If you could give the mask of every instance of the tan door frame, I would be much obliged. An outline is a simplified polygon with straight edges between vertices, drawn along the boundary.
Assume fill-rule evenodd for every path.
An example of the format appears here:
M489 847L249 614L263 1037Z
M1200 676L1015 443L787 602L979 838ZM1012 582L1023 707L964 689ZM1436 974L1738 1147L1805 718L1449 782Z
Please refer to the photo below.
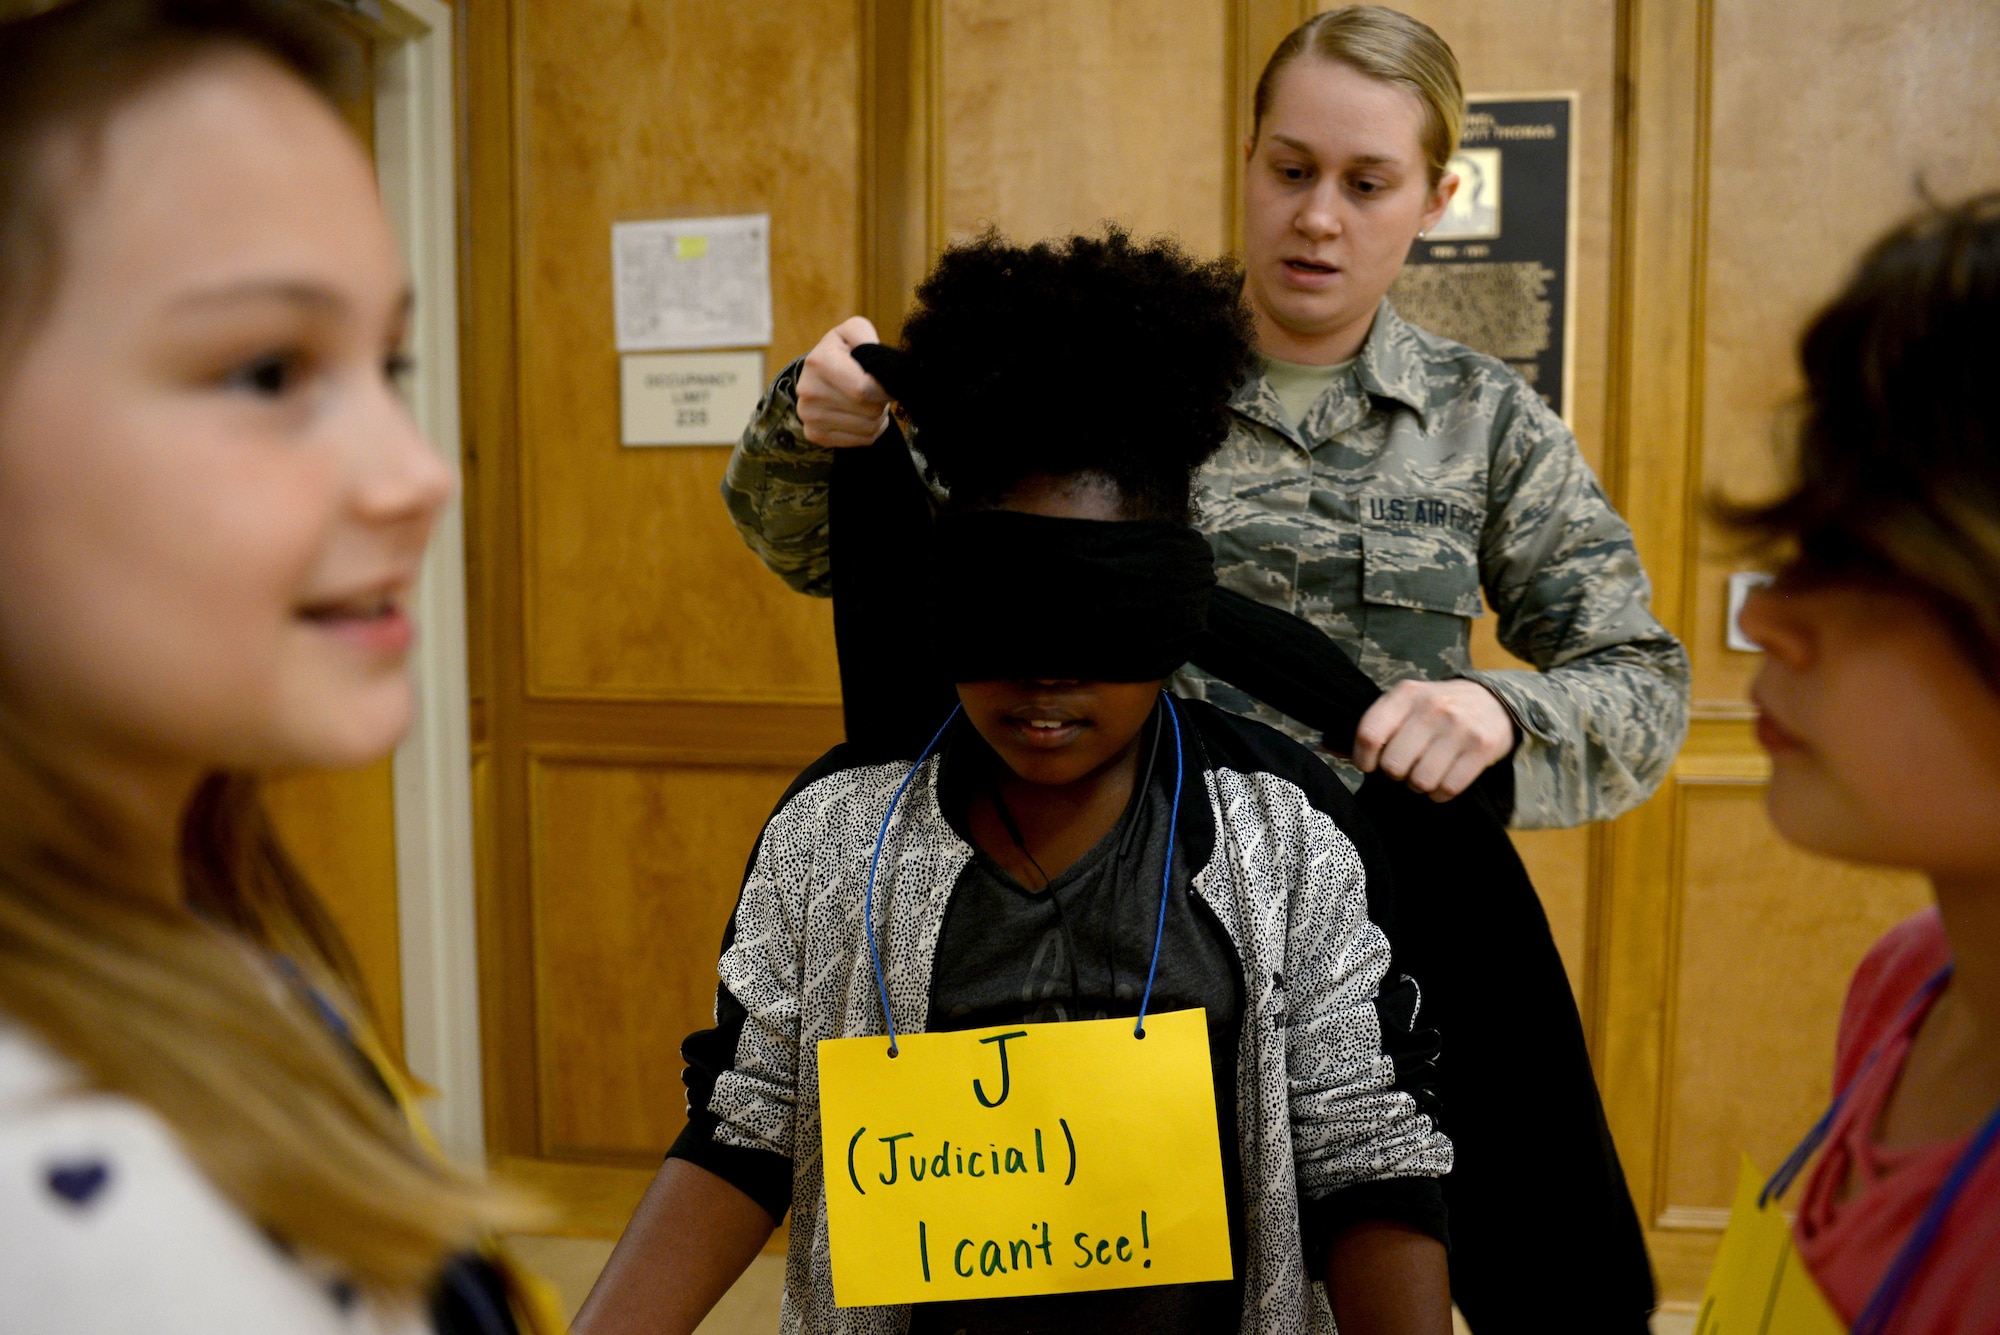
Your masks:
M438 1093L426 1115L447 1152L467 1162L484 1162L484 1147L472 813L464 521L456 495L439 519L414 597L413 610L421 631L411 667L417 684L417 715L393 766L404 1053L409 1069ZM460 459L453 9L441 0L381 0L375 53L376 155L383 198L409 263L416 301L408 345L417 367L408 391L413 416L446 458Z

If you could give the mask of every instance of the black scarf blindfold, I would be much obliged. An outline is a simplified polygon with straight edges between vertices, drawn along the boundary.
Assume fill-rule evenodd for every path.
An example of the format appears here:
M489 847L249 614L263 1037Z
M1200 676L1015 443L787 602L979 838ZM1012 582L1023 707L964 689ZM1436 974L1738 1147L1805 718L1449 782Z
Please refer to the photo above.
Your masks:
M935 535L933 597L936 668L950 681L1031 680L1153 681L1168 677L1185 663L1204 633L1215 576L1208 541L1184 526L1160 521L1107 521L1061 518L1001 510L949 512L938 521Z

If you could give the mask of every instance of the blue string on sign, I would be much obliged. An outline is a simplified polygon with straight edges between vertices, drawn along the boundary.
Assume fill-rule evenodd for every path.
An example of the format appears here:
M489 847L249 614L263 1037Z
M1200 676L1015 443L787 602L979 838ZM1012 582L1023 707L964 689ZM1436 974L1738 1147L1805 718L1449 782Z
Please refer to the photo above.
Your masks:
M889 1053L891 1057L898 1055L896 1032L874 929L872 903L878 868L890 822L907 788L962 710L962 706L956 706L921 753L897 789L882 820L872 856L864 902L864 932L868 941L886 1028L890 1042Z
M1996 1108L1965 1150L1898 1253L1853 1327L1854 1335L1881 1335L1925 1260L1944 1221L1970 1177L2000 1135L2000 1108Z
M1178 809L1181 801L1184 775L1184 756L1177 714L1170 695L1163 691L1161 698L1173 731L1176 753L1176 771L1160 903L1157 917L1155 939L1150 967L1135 1026L1135 1038L1145 1038L1144 1021L1156 977L1170 889L1177 834Z

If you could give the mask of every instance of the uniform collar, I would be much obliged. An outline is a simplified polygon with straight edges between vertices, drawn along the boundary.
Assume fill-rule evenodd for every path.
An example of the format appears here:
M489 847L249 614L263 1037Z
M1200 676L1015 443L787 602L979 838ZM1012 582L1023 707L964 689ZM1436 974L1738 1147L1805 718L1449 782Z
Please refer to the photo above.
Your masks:
M1422 419L1427 417L1428 400L1423 352L1414 329L1398 315L1386 296L1379 306L1376 318L1357 358L1355 371L1362 388L1372 394L1393 399L1407 406Z
M1288 420L1276 392L1269 384L1260 368L1254 370L1238 385L1231 398L1230 406L1233 412L1251 421L1264 426L1293 441L1299 441L1299 434Z
M1388 398L1407 406L1427 425L1426 381L1421 347L1411 326L1401 319L1385 296L1350 372L1352 384L1367 396ZM1231 408L1236 414L1270 429L1308 450L1349 426L1365 412L1366 402L1360 403L1340 384L1309 413L1300 428L1289 422L1277 395L1260 371L1246 378L1232 395Z

